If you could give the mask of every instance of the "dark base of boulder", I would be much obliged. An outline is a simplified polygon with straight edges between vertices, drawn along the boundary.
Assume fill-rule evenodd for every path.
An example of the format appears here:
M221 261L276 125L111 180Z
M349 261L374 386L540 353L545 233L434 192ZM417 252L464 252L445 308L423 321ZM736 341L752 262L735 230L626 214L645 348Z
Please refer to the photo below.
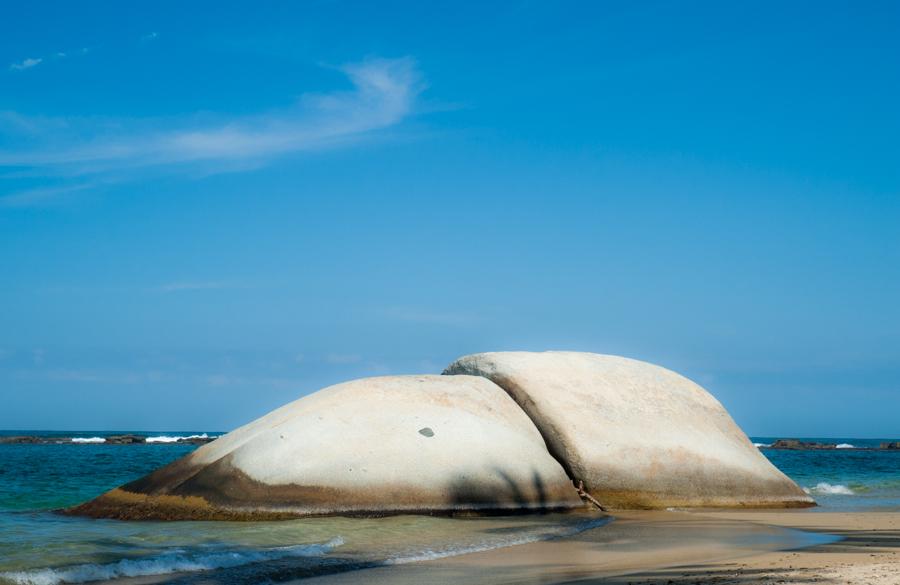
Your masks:
M81 516L102 519L137 521L260 521L294 519L308 517L341 516L345 517L372 518L411 514L447 517L468 517L529 514L581 510L590 508L574 508L570 506L512 507L481 505L462 505L450 508L432 508L400 507L393 509L344 509L331 512L297 507L273 508L236 508L217 506L199 496L150 495L131 492L118 488L80 505L59 511L62 515Z
M236 521L259 520L274 520L294 518L296 514L258 510L231 510L211 505L208 501L201 497L194 496L150 495L131 492L118 488L83 504L59 511L65 515L124 520L229 520Z
M762 499L734 497L701 497L674 496L670 494L663 494L655 495L651 493L632 491L599 491L595 490L590 493L609 511L623 510L657 510L673 508L681 508L694 510L753 509L788 509L816 507L818 505L812 500L801 500L794 497L787 497L783 499Z

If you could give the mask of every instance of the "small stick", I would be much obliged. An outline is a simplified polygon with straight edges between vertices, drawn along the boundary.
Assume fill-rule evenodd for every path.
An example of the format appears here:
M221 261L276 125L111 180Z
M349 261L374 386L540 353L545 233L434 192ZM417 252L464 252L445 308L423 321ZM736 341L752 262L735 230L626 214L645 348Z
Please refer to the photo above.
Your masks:
M576 488L579 496L593 504L602 511L607 511L605 507L597 500L587 492L584 489L583 480L578 480Z

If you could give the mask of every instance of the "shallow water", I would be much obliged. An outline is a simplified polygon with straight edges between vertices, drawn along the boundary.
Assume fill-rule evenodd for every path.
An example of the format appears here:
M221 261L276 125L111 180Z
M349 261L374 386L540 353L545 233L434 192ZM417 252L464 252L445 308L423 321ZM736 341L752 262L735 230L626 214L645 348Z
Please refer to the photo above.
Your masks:
M189 582L193 575L217 575L222 582L258 582L337 572L375 565L411 562L583 534L599 542L610 528L598 528L609 520L601 515L581 513L459 519L413 516L401 516L377 519L316 518L289 521L232 523L222 522L128 522L64 517L51 510L80 503L193 451L196 445L161 442L141 445L111 445L93 441L80 444L0 445L0 583L51 584L137 576L165 575L178 572L178 580ZM804 487L809 487L825 509L892 507L900 509L900 453L859 451L795 452L762 450L772 461ZM760 533L760 546L788 548L808 544L804 536L782 532ZM90 439L120 433L57 433ZM139 433L154 436L187 436L200 433ZM637 544L646 547L655 541L644 533ZM616 547L619 541L609 541L604 546ZM848 494L832 486L845 486Z
M573 535L609 521L600 515L568 514L458 519L417 516L401 516L373 519L343 518L314 518L275 522L128 522L65 517L45 512L4 512L0 544L0 579L16 583L57 583L213 569L231 569L232 581L240 580L235 568L266 560L267 572L276 569L284 576L302 576L382 564L402 563L438 558ZM259 567L250 571L250 582L259 577Z
M257 582L261 579L284 578L333 572L378 564L402 563L448 556L575 534L609 521L601 515L566 514L460 519L414 516L400 516L378 519L314 518L275 522L129 522L60 516L51 510L80 503L112 488L143 475L196 449L196 445L159 442L153 444L117 445L88 441L76 444L0 445L0 583L52 584L198 571L228 571L227 581ZM73 434L88 439L118 433L83 432ZM197 433L138 433L153 436L189 436ZM6 432L2 434L39 434L44 437L51 434Z

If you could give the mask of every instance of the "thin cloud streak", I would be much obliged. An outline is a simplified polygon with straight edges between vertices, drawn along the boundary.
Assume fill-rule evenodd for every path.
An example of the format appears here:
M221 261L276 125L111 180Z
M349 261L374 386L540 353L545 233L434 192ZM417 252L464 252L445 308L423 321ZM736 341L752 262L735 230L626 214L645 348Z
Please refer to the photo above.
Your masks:
M202 162L231 162L265 161L283 154L329 148L357 140L368 134L397 124L413 112L417 97L424 87L413 60L409 58L395 59L371 59L339 68L354 86L351 91L303 95L293 107L279 111L209 124L190 122L157 121L150 124L131 121L72 120L65 124L54 120L44 123L49 130L36 138L41 144L0 153L0 166L40 169L65 173L102 174L136 168ZM61 148L50 145L68 143ZM23 138L36 140L34 134ZM85 135L92 136L86 140L78 138ZM163 130L152 129L166 126L170 128Z
M0 197L0 207L29 207L46 203L57 198L62 195L87 190L97 185L90 183L88 184L77 184L58 187L54 187L30 189L16 192L6 195Z
M26 58L21 61L12 63L9 66L9 70L14 71L20 71L33 68L39 65L46 63L50 61L66 59L71 54L64 51L58 51L44 57L36 57ZM83 48L73 53L83 55L89 52L89 48Z
M27 58L19 62L10 64L9 68L12 70L22 70L29 69L36 66L40 64L44 61L43 58Z

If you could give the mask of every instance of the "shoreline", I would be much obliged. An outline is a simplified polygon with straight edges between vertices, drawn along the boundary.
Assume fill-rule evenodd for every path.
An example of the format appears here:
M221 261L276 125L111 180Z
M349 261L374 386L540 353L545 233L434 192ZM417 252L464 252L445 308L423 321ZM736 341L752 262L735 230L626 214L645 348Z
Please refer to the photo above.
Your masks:
M297 566L288 560L270 560L204 571L176 572L117 578L105 582L122 584L183 583L229 584L268 581L298 585L346 585L360 583L409 585L427 583L504 585L515 583L540 585L589 584L638 585L706 585L795 584L900 585L900 511L860 512L783 509L755 510L719 510L639 511L617 511L611 514L611 521L559 537L483 549L456 552L425 549L411 557L367 561L339 548L313 565Z
M706 510L667 512L616 512L614 522L569 538L538 542L403 565L385 566L291 581L295 585L348 585L352 583L395 584L441 583L532 584L601 583L641 585L684 583L739 585L754 583L856 583L870 585L900 585L900 511L880 512L839 512L803 510L772 510L720 511Z
M665 569L645 570L601 581L618 585L655 585L663 583L715 583L721 585L736 585L754 583L780 583L795 584L832 583L868 585L900 585L900 511L843 512L839 511L770 511L719 511L702 513L707 517L800 530L815 534L827 534L839 536L839 540L796 550L771 551L749 557L707 562L696 566L673 566ZM584 583L602 582L594 578Z

